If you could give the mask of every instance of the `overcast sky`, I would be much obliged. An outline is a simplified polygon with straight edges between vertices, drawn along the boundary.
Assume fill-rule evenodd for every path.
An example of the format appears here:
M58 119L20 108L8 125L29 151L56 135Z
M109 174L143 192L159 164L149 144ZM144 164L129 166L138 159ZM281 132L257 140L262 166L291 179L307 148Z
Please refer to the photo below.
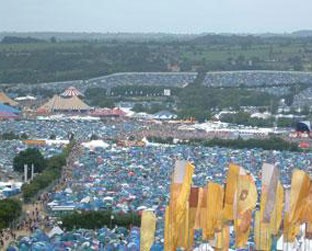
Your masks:
M225 32L246 32L250 33L275 32L280 33L312 28L312 19L311 15L312 5L312 0L0 0L0 31L53 31L86 32L157 32L180 33Z

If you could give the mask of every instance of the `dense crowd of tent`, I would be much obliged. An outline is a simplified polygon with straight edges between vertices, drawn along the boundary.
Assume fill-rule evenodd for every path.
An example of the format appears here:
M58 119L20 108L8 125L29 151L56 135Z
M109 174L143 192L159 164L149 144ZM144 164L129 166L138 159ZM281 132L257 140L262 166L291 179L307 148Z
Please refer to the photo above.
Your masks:
M306 89L294 96L294 98L292 106L298 108L304 109L306 107L308 108L312 106L312 98L311 100L312 92L312 88L308 88Z
M121 85L153 85L177 87L182 87L187 84L192 83L196 79L197 73L195 72L167 73L169 72L148 72L144 73L132 72L127 73L118 73L87 81L89 82L105 88L113 87Z
M270 86L291 85L300 83L301 84L312 84L312 73L297 72L277 71L234 71L232 72L215 72L207 73L204 80L203 84L207 86L218 87L230 87L247 86L251 87L262 86Z

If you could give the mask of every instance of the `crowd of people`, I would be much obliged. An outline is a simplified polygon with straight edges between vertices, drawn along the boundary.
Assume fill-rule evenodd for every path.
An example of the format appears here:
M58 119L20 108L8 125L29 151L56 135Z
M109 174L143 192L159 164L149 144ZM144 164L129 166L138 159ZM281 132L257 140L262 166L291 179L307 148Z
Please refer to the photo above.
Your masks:
M34 233L41 228L44 231L49 228L54 224L54 220L51 219L43 210L43 205L41 199L28 205L23 205L23 213L22 217L13 224L11 228L0 230L0 247L3 249L9 245L17 242L20 240L20 236L26 236L30 235Z

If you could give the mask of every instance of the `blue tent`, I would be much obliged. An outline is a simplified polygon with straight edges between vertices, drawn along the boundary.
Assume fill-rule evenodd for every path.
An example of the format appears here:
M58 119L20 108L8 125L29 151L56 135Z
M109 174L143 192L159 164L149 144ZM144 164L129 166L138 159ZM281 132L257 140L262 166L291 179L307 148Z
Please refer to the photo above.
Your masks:
M2 103L0 103L0 112L3 113L3 112L6 113L12 113L16 114L20 113L20 111L14 108L9 106Z

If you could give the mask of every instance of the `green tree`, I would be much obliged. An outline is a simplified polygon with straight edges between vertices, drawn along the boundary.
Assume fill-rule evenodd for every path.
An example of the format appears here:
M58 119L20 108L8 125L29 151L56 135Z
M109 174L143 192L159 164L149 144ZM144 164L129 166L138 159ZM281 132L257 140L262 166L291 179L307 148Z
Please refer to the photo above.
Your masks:
M14 171L21 172L25 171L24 170L24 165L27 163L28 167L29 172L31 167L32 163L34 166L34 171L37 172L42 172L44 169L46 165L46 161L41 153L38 149L34 148L27 148L26 150L22 151L17 155L14 157L13 162L13 167Z
M22 206L20 201L12 199L6 199L4 200L0 200L0 229L7 228L11 222L17 219L21 214L22 210Z

